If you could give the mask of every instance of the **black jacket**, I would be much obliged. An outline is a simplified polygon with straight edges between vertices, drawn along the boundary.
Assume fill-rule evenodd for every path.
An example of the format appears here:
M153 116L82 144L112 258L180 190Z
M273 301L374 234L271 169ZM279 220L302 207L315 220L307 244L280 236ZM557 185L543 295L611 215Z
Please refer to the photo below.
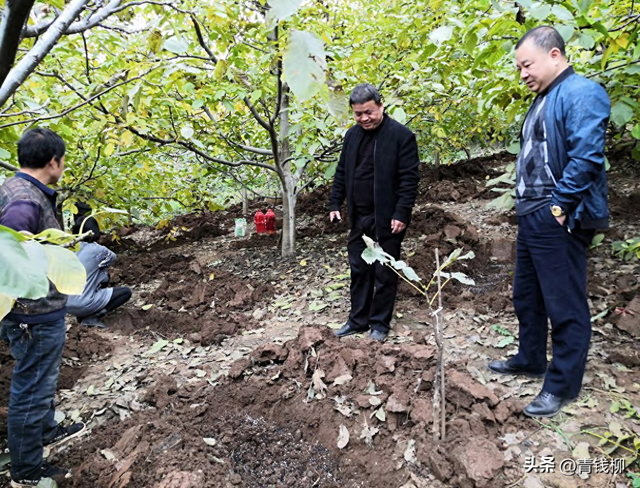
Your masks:
M385 114L385 121L377 137L374 153L374 198L377 238L379 239L391 235L391 220L395 219L408 225L411 219L411 213L416 198L419 179L419 156L415 135L407 128ZM353 202L353 182L359 146L365 131L357 125L349 129L346 133L341 154L334 178L330 200L330 211L339 211L346 197L347 200L348 215L352 226L355 221L355 208Z

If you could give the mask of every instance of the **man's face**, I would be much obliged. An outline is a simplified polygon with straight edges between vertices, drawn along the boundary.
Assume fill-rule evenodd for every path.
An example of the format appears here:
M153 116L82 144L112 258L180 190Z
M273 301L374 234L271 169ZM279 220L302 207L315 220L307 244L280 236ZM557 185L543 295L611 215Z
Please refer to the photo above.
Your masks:
M47 167L49 171L50 180L49 178L49 184L53 184L58 182L62 176L65 166L65 157L64 154L58 162L54 157L48 164Z
M516 50L516 65L521 78L532 92L539 93L545 90L559 74L559 65L563 58L559 49L555 48L548 52L544 52L541 48L536 45L532 39L528 39Z
M384 111L383 108L383 104L377 105L374 100L370 100L361 104L352 104L352 110L356 123L365 130L372 130L378 127L382 123Z

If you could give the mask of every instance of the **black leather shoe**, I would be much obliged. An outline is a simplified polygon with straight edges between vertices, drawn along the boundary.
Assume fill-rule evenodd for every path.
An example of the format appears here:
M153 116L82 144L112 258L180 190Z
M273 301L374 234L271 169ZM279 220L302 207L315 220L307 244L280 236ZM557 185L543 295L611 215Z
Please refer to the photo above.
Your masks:
M382 342L386 339L387 335L387 333L377 330L374 329L370 331L369 336L370 339Z
M527 377L537 379L544 378L545 373L533 373L514 366L511 364L510 360L503 361L501 360L494 360L489 363L488 368L492 371L500 374L513 375L523 375Z
M347 322L344 326L334 332L335 336L339 337L343 337L355 334L364 333L369 329L364 329L358 328Z
M541 392L535 399L525 407L524 412L527 416L534 417L552 417L558 414L562 409L562 408L575 400L575 398L562 398L541 390Z

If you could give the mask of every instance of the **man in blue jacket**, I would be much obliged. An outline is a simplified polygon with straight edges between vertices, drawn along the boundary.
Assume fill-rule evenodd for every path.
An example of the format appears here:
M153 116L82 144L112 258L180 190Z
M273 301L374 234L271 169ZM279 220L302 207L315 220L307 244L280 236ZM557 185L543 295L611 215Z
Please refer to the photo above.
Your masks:
M65 428L55 422L54 398L66 335L65 315L67 298L51 283L47 297L35 300L18 299L10 314L0 321L0 337L9 343L11 353L16 362L12 375L7 421L8 439L11 461L11 486L15 488L35 486L44 478L64 479L68 471L43 462L43 447L57 445L85 432L85 425L79 422ZM66 147L61 137L49 129L35 128L25 132L18 143L18 159L21 170L13 177L7 179L0 188L0 224L16 231L36 234L51 228L60 229L56 216L56 192L48 186L57 183L63 173Z
M379 263L368 265L361 257L366 246L361 236L366 235L378 241L384 251L398 259L401 248L401 244L411 219L411 213L416 198L419 179L419 156L415 135L406 127L385 114L380 94L372 84L360 84L353 89L349 99L356 124L347 131L334 179L330 200L330 220L342 220L340 209L346 197L351 230L347 246L351 272L351 309L347 323L334 333L339 337L370 331L369 337L382 342L388 334L397 293L398 277L393 271Z
M521 133L521 149L516 166L516 209L518 221L517 251L513 296L514 306L519 322L519 352L507 361L492 361L488 366L492 371L504 374L515 374L544 379L542 391L523 411L531 417L552 417L579 395L583 378L591 334L591 326L586 287L586 264L587 250L596 229L608 227L607 182L605 168L605 135L610 114L610 102L604 89L599 85L576 74L567 62L563 39L553 27L542 26L528 31L516 45L516 60L521 79L537 95L525 119ZM552 359L547 368L548 317L551 322Z

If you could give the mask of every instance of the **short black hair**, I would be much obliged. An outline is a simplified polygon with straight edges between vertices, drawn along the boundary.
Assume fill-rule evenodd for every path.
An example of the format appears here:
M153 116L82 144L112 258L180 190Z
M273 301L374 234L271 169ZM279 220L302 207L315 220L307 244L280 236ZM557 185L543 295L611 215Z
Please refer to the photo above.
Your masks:
M83 233L91 230L93 233L93 235L85 238L85 241L90 242L97 242L99 239L101 234L99 225L97 221L94 217L89 216L84 218L76 219L74 226L72 228L72 234L79 234L82 228Z
M555 48L559 49L562 55L566 57L565 44L564 40L557 30L550 26L539 26L530 30L520 39L516 45L516 51L526 40L531 39L537 47L548 53Z
M23 134L18 143L18 160L21 168L42 169L54 158L59 164L66 151L66 146L62 138L53 131L47 128L36 128L28 130Z
M363 83L356 86L352 91L349 98L349 102L350 106L357 104L362 104L372 100L373 100L378 107L381 103L381 96L377 88L371 84L367 83Z

